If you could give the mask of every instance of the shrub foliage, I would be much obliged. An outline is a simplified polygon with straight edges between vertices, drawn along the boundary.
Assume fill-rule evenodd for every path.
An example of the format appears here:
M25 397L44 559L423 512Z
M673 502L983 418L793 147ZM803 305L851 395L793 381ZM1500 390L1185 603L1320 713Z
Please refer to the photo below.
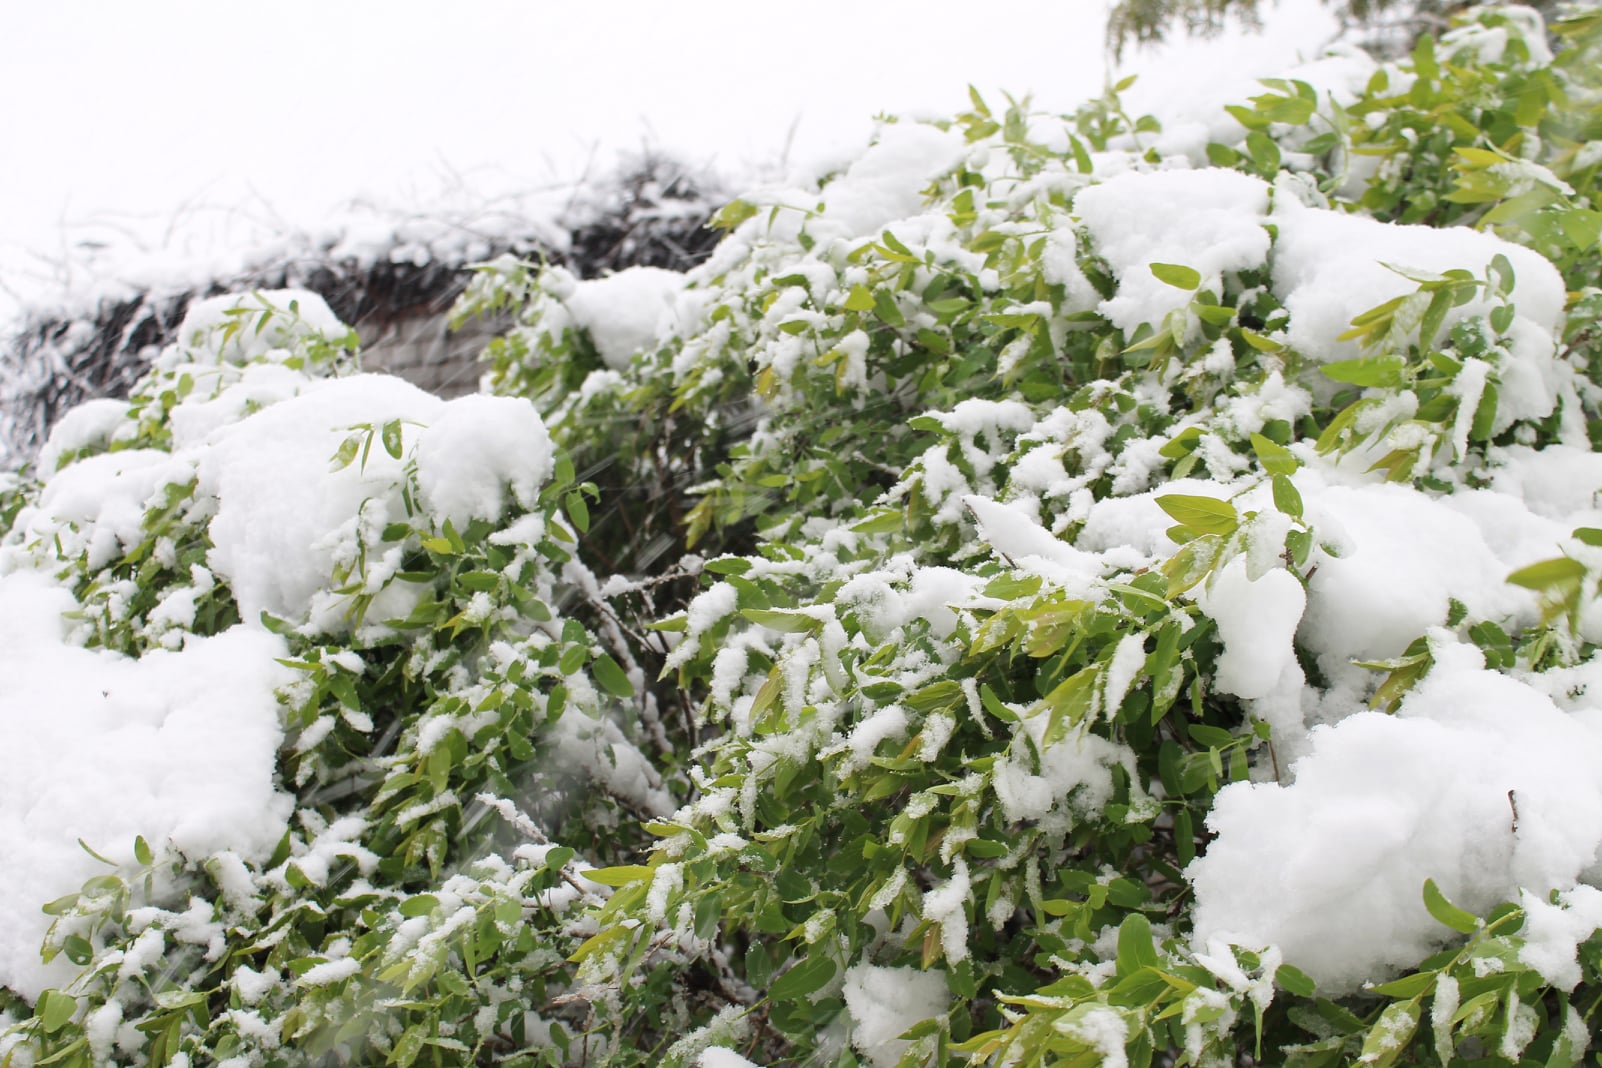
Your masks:
M81 523L50 519L44 471L0 484L9 565L53 574L77 598L76 641L136 657L239 626L268 628L284 642L278 781L295 808L271 856L189 855L155 841L45 910L55 919L42 952L72 961L77 977L29 1003L0 990L3 1064L690 1064L716 1046L763 1064L1498 1064L1580 1064L1602 993L1602 942L1580 946L1580 985L1560 990L1522 956L1518 901L1477 916L1420 886L1444 950L1364 989L1321 989L1270 945L1195 944L1188 865L1207 850L1213 797L1231 783L1284 777L1272 722L1218 682L1226 647L1205 592L1232 562L1306 583L1338 551L1305 510L1297 475L1308 462L1342 462L1437 498L1484 481L1494 446L1591 446L1601 399L1602 14L1556 22L1557 52L1519 11L1488 11L1345 95L1290 77L1232 108L1231 136L1188 150L1110 94L1065 117L984 102L932 128L961 149L920 187L916 219L855 232L833 225L828 194L742 197L718 215L725 241L672 298L676 316L620 370L609 367L561 269L504 260L481 268L457 314L512 310L516 324L486 352L488 388L532 403L555 447L541 486L465 523L425 505L419 428L399 417L349 426L331 465L379 472L335 552L320 616L245 618L226 576L209 572L217 505L200 477L168 481L146 505L140 538L104 554ZM1269 194L1394 223L1474 227L1546 256L1567 287L1555 407L1535 415L1498 401L1516 346L1514 265L1415 276L1410 292L1341 324L1358 355L1330 364L1299 350L1268 258L1243 268L1152 262L1166 311L1120 327L1106 308L1129 279L1079 220L1076 198L1119 174L1207 167L1262 179ZM62 471L109 450L172 450L174 413L230 399L236 420L279 400L248 391L268 364L306 390L352 370L353 339L285 326L272 346L228 346L299 319L298 305L244 298L210 336L171 349L102 434L49 455ZM1504 671L1538 673L1587 662L1594 650L1579 622L1599 575L1579 554L1513 576L1545 597L1545 618L1521 625L1454 612L1447 624ZM1145 495L1166 513L1167 553L1122 548L1086 525L1095 504ZM1404 656L1370 667L1373 705L1394 708L1431 668L1422 633ZM181 587L195 606L186 619L159 609ZM1224 497L1166 484L1188 479L1229 485Z

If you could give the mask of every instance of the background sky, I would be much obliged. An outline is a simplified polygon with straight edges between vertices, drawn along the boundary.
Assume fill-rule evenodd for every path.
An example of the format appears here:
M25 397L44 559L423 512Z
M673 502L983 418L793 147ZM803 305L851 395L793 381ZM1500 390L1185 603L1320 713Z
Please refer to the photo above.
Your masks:
M997 101L1005 90L1053 110L1068 110L1106 84L1105 0L990 0L985 4L890 0L809 0L805 5L734 0L420 3L409 0L278 0L272 3L67 0L61 3L0 5L0 316L63 283L62 263L137 247L181 259L291 231L326 229L353 200L416 209L445 197L556 185L605 171L615 154L652 146L732 176L777 170L864 143L876 113L947 114L965 108L969 82ZM1131 53L1123 68L1143 72L1136 94L1214 96L1222 85L1279 69L1330 40L1335 23L1313 0L1286 0L1267 11L1266 31Z

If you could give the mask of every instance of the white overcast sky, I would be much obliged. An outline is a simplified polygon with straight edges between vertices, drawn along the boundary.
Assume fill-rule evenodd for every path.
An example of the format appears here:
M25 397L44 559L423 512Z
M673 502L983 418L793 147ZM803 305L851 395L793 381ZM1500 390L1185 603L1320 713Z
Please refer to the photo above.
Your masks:
M1031 93L1041 106L1066 111L1105 85L1104 0L921 0L810 0L803 4L739 0L500 2L148 0L0 2L0 285L23 291L34 264L87 240L172 245L172 220L196 224L230 212L315 231L355 198L415 206L460 183L498 189L572 179L597 159L650 143L729 174L862 144L876 112L948 114L965 107L968 82L990 95ZM1327 41L1334 24L1312 0L1285 0L1269 10L1268 33L1130 56L1152 91L1271 72Z

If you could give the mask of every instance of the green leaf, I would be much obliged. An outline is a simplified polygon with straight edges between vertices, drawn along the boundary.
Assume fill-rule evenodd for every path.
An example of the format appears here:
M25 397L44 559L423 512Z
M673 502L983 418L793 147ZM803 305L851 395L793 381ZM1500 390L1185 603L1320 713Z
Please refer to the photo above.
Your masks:
M886 230L882 235L882 244L885 250L894 258L918 263L918 257L890 231Z
M820 990L834 978L837 965L825 956L810 956L780 975L769 990L769 998L776 1002L794 1001Z
M853 286L843 306L848 310L862 312L871 311L875 305L874 293L867 286L860 284Z
M1237 514L1232 503L1207 496L1176 494L1170 494L1156 498L1156 503L1173 519L1184 526L1201 533L1227 536L1236 530L1239 522Z
M557 487L562 487L572 483L576 477L572 460L567 451L563 450L556 453L553 469L552 482Z
M1512 292L1515 282L1515 274L1511 263L1503 253L1497 253L1491 260L1488 274L1495 279L1496 290L1505 295Z
M362 440L360 436L349 436L341 443L332 459L331 470L339 470L349 466L356 458L361 448Z
M1154 262L1149 265L1152 274L1164 283L1186 291L1194 291L1201 285L1201 277L1198 271L1188 266Z
M1404 1002L1395 1002L1386 1007L1365 1038L1361 1052L1360 1063L1385 1068L1395 1064L1407 1047L1418 1024L1421 1008L1420 1000L1415 999Z
M402 444L402 428L401 423L399 419L386 422L382 429L382 442L385 449L392 458L400 459L403 451Z
M1165 593L1168 598L1172 598L1192 588L1212 571L1223 548L1223 543L1219 535L1203 535L1187 542L1161 566L1168 583Z
M588 533L590 525L590 512L581 492L574 491L566 495L563 502L564 508L568 516L581 534Z
M94 954L94 946L89 940L78 934L71 934L64 938L62 944L62 951L71 962L81 967L88 965L92 961Z
M645 865L625 865L585 870L579 872L582 876L594 882L611 887L618 888L653 878L655 869Z
M1569 208L1554 211L1560 231L1578 253L1588 253L1602 241L1602 211L1580 208Z
M1280 169L1281 161L1281 152L1276 142L1261 130L1252 130L1247 134L1246 145L1249 153L1261 173L1272 174Z
M853 524L850 528L853 532L864 534L890 533L903 529L906 523L906 517L903 512L893 509L882 509L877 514Z
M741 199L736 199L727 204L716 213L707 224L709 228L727 231L733 229L758 214L760 209L756 205Z
M822 620L796 612L762 609L743 609L740 614L749 621L769 629L785 633L814 633L821 630L823 626Z
M587 661L589 656L589 650L586 645L576 644L569 646L563 651L558 660L558 670L564 675L571 675L581 669Z
M1194 821L1188 808L1180 808L1173 816L1173 833L1178 866L1182 869L1188 866L1196 857L1195 842Z
M1426 349L1434 348L1434 341L1440 330L1446 313L1453 305L1454 290L1450 289L1440 289L1433 294L1421 319L1419 329L1419 344Z
M134 848L135 859L140 865L149 866L153 863L153 853L146 839L142 836L136 836Z
M905 319L898 307L892 294L884 290L879 290L874 293L874 311L878 318L891 327L898 328L905 326Z
M1261 334L1241 326L1240 334L1250 347L1258 351L1269 353L1281 352L1285 350L1285 345Z
M78 1007L76 998L54 988L42 991L35 1007L35 1015L40 1020L42 1029L48 1034L56 1033L71 1020Z
M1068 729L1082 722L1091 710L1095 695L1096 684L1101 674L1101 666L1093 665L1077 672L1053 688L1041 701L1048 714L1048 723L1041 740L1041 748L1048 748L1066 737Z
M1406 362L1402 357L1393 355L1366 357L1322 364L1321 370L1328 377L1336 381L1364 387L1394 388L1403 384L1405 380Z
M1179 459L1190 454L1201 440L1203 433L1199 427L1191 426L1182 430L1162 446L1159 450L1159 456L1170 459Z
M1303 518L1303 502L1299 492L1293 482L1284 474L1274 474L1272 481L1272 490L1275 507L1283 513L1297 519Z
M1213 748L1223 748L1231 746L1235 740L1235 736L1229 731L1223 728L1199 723L1192 723L1187 726L1187 732L1191 738L1199 744Z
M1420 996L1432 990L1435 984L1436 976L1435 972L1419 972L1370 988L1373 994L1394 999L1408 999Z
M402 901L397 908L400 915L409 918L427 915L440 905L435 895L423 894Z
M81 849L91 857L96 860L106 865L113 867L119 866L115 862L102 855L92 848L84 839L80 837L77 842Z
M1298 997L1309 998L1314 995L1316 988L1314 981L1303 972L1291 965L1281 964L1275 972L1274 980L1281 988Z
M1585 577L1586 567L1572 558L1561 557L1536 563L1517 570L1507 576L1506 582L1537 591L1546 591L1564 588L1577 583Z
M79 893L73 893L53 900L40 907L41 911L47 915L58 916L64 915L71 911L77 904L81 896Z
M1117 943L1117 970L1120 975L1131 975L1143 967L1158 967L1159 959L1154 944L1150 923L1144 915L1138 912L1129 914L1120 925Z
M1474 915L1452 904L1439 889L1433 879L1426 879L1423 888L1423 901L1431 916L1444 925L1460 933L1471 934L1478 930L1479 922Z
M590 669L596 680L608 692L620 698L632 698L635 693L633 685L620 665L609 655L604 653L591 663Z
M1005 722L1017 722L1019 718L1018 714L1004 703L994 692L988 684L981 684L979 690L983 707L993 716Z
M1266 472L1272 475L1289 475L1295 472L1300 465L1300 461L1287 448L1272 441L1260 433L1253 432L1250 437L1251 444L1258 459Z

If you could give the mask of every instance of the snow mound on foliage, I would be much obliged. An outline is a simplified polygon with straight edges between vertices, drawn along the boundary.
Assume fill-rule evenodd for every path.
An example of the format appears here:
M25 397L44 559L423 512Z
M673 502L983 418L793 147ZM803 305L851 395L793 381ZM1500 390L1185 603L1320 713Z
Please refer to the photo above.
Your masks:
M1198 288L1220 292L1222 275L1263 265L1271 243L1264 225L1269 205L1269 187L1261 180L1227 169L1124 173L1079 192L1073 208L1092 237L1096 249L1107 261L1119 281L1118 294L1098 307L1102 314L1128 334L1142 324L1161 325L1168 314L1189 304L1195 292L1160 280L1151 269L1152 263L1190 267L1201 276Z
M278 351L287 354L299 340L318 337L337 338L346 329L320 296L303 290L284 289L260 291L249 295L229 294L198 301L189 307L176 333L179 350L188 355L216 362L240 363Z
M275 689L292 681L296 673L276 662L287 653L281 639L258 629L237 627L211 638L193 638L181 652L157 651L138 659L68 644L63 614L76 606L69 592L39 574L20 572L0 577L0 736L7 759L0 789L0 914L0 983L30 999L77 973L63 956L45 965L39 951L52 917L40 913L41 904L78 890L86 879L111 871L79 846L79 840L114 862L131 862L135 837L141 835L157 850L170 847L196 858L227 848L248 860L263 861L283 834L293 800L275 787L274 772L281 731Z
M1509 332L1515 360L1502 368L1503 420L1545 416L1553 404L1545 370L1554 353L1554 334L1563 317L1565 286L1556 268L1536 252L1490 235L1462 227L1437 228L1386 223L1358 215L1306 207L1290 195L1276 196L1272 221L1279 231L1273 259L1274 286L1292 317L1286 340L1299 352L1321 362L1360 357L1357 340L1339 340L1356 315L1417 290L1418 283L1401 272L1426 277L1459 268L1483 279L1496 256L1505 256L1515 272L1511 300L1516 312ZM1482 292L1447 312L1443 325L1448 329L1462 319L1486 317L1495 306Z
M295 396L221 429L193 450L201 492L217 499L209 564L230 584L244 620L257 620L263 611L326 631L340 630L349 600L330 589L336 568L351 566L364 546L376 546L386 525L408 520L408 505L401 491L404 467L415 462L423 508L462 527L471 520L498 517L511 499L530 507L551 470L551 441L531 404L521 399L468 396L447 403L399 379L379 374L315 382ZM383 584L399 570L404 548L397 543L369 567L367 592L382 595L370 614L376 623L406 615L412 605L404 583ZM334 471L329 460L354 433L358 440L357 457ZM392 455L382 441L384 426L398 421L400 456Z
M364 526L372 542L386 525L406 518L398 487L403 460L392 456L377 439L384 423L398 419L407 424L431 422L444 407L444 402L400 380L380 375L316 382L295 398L278 403L221 430L195 450L200 493L216 498L218 511L209 528L214 545L208 563L231 587L243 619L255 621L265 612L291 620L309 613L318 629L337 628L342 600L324 595L336 564L352 552ZM361 446L366 455L332 472L329 463L344 440L367 426Z
M1570 888L1595 864L1602 841L1602 710L1562 713L1549 698L1516 679L1484 669L1480 652L1437 631L1436 666L1393 716L1365 711L1312 733L1312 754L1297 763L1295 784L1241 783L1221 790L1207 824L1217 838L1187 872L1196 889L1195 942L1224 937L1248 944L1272 943L1330 994L1349 991L1387 971L1411 966L1454 936L1425 910L1421 887L1432 878L1449 900L1476 913L1517 896L1521 887L1538 893Z
M883 967L864 963L848 968L842 993L853 1024L852 1043L877 1068L891 1068L898 1063L910 1042L898 1036L919 1022L946 1012L950 998L944 973L938 970L923 971L910 967Z
M923 123L893 123L881 127L875 143L825 188L823 195L822 226L817 231L848 239L871 235L894 221L924 214L924 192L930 181L954 167L970 149L959 130L942 130Z
M587 331L598 353L609 368L619 372L627 367L636 351L649 348L671 316L673 299L683 288L686 279L682 273L653 267L637 266L600 278L576 283L564 302L575 323Z
M19 517L0 557L0 741L8 759L0 789L0 913L0 984L31 998L75 973L63 957L46 966L38 953L50 921L38 908L108 870L77 844L79 840L118 864L131 861L135 836L198 861L225 849L243 861L263 861L281 837L294 800L274 782L282 731L278 691L302 677L281 663L288 645L261 625L263 612L287 619L309 634L349 631L352 589L374 595L371 627L408 612L417 596L398 578L406 540L383 541L389 524L497 520L513 504L532 509L553 465L552 443L527 400L476 396L446 402L391 376L314 377L303 365L309 341L341 337L344 330L315 295L288 291L200 302L184 322L183 341L163 353L158 366L196 382L169 412L173 451L125 447L57 464L81 451L111 448L134 424L129 402L99 401L61 422L46 449L45 486ZM92 574L149 539L145 517L171 493L211 540L205 566L191 566L194 586L170 586L147 616L166 646L138 657L80 647L94 627L70 618L81 607L54 567L78 556ZM626 763L633 752L611 725L593 738L572 728L561 739L572 759L609 768L619 790L665 810L647 770ZM209 638L193 633L197 598L220 584L232 595L244 622ZM124 612L137 587L111 591L110 613ZM407 494L408 472L415 473L417 493Z
M1224 567L1198 597L1199 607L1215 621L1225 649L1218 661L1215 685L1221 692L1249 700L1264 698L1285 684L1298 690L1304 679L1296 660L1293 640L1307 603L1302 584L1288 571L1276 568L1252 579L1245 558L1238 558Z

